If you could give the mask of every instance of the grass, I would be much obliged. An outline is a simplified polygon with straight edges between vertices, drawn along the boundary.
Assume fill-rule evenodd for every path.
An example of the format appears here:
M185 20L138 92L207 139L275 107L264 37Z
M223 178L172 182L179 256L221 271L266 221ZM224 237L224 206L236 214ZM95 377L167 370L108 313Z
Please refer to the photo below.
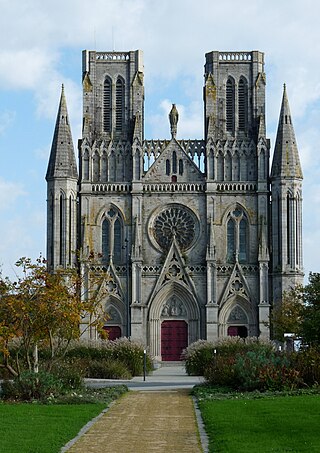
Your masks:
M87 422L96 416L107 406L103 403L93 404L64 405L60 404L51 405L33 404L24 403L20 404L9 404L5 403L0 405L0 453L57 453L70 440L74 437Z
M265 453L270 452L320 452L320 437L319 433L320 419L320 395L302 395L300 396L281 396L256 399L232 399L204 401L199 400L199 405L209 439L209 452L237 453L244 452L248 453L253 452Z

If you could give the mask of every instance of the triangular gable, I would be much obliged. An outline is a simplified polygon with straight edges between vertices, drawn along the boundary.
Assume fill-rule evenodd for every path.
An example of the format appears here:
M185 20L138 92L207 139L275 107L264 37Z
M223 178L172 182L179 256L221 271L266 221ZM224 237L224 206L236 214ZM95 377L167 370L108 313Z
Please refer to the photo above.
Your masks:
M233 270L224 292L221 299L221 305L227 300L231 297L238 296L250 301L251 297L250 290L240 265L239 263L235 263Z
M192 280L188 274L185 269L185 264L180 250L176 240L174 238L171 246L168 253L161 272L154 289L151 294L150 301L152 301L161 288L170 282L179 284L183 286L191 292L193 296L196 296L195 288Z
M121 284L119 279L116 273L113 263L111 262L108 266L105 276L102 282L98 291L98 300L110 296L120 300L124 300L124 296Z
M177 171L173 174L177 174L177 182L202 182L204 178L201 172L192 160L185 152L178 142L174 139L172 139L162 153L160 154L144 176L144 180L150 182L159 182L166 183L171 182L172 172L172 160L173 152L176 152L177 164ZM170 167L170 174L167 176L167 161L169 161ZM182 161L182 175L179 171L179 161Z

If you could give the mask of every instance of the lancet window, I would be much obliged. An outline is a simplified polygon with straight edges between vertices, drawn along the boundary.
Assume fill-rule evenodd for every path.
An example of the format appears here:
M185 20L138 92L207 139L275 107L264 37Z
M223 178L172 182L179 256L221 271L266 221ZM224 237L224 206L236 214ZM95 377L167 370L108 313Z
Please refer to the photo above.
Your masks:
M115 208L110 208L108 212L106 213L102 222L102 255L103 261L107 262L111 260L116 264L120 264L122 262L123 254L123 230L121 217L119 212Z
M239 208L237 208L229 214L227 222L227 262L233 262L237 261L241 263L247 262L248 258L248 222L245 213Z

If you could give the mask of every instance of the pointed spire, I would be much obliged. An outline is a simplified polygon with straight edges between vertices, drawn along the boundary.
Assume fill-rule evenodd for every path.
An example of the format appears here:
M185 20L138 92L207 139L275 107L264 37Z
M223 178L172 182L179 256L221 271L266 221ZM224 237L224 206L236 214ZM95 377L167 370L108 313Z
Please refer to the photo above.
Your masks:
M64 85L62 85L61 95L55 128L51 150L47 172L46 179L47 180L57 177L63 177L77 179L78 175L73 144L71 130L70 128L68 114L66 100L64 92Z
M284 84L283 96L278 127L271 173L271 178L281 177L284 178L296 178L301 179L303 178L302 173L299 156L294 130L292 123L288 99L287 96L286 87Z

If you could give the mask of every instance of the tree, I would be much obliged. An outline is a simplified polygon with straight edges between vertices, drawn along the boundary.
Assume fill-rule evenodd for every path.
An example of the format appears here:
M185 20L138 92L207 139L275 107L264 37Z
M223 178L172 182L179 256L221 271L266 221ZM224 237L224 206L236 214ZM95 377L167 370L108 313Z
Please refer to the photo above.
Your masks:
M81 277L75 269L62 269L52 273L48 272L45 260L39 258L34 264L29 258L21 258L15 265L22 270L22 276L11 282L8 278L0 280L0 352L2 356L2 362L0 366L7 368L10 373L15 376L20 374L20 357L23 353L24 362L31 371L37 363L37 357L36 353L38 346L50 348L51 362L62 349L66 349L72 339L78 339L80 335L79 325L84 312L91 320L87 328L94 326L100 331L106 319L101 303L102 293L97 291L104 277L102 273L92 284L92 289L86 292L86 298L81 293L82 284ZM15 348L9 348L14 342ZM14 358L12 353L14 349Z
M271 323L273 327L274 338L283 342L284 333L293 333L302 338L304 343L313 346L320 346L320 273L309 273L309 283L305 286L298 286L283 294L282 302L274 307L271 317Z
M304 306L303 315L301 326L301 330L303 339L305 343L314 346L320 346L320 273L309 273L309 284L305 286L303 293Z
M271 322L273 329L273 338L282 342L284 338L284 333L293 333L300 337L301 331L301 325L304 307L303 302L303 286L298 286L288 291L283 293L282 302L274 306L271 315Z

